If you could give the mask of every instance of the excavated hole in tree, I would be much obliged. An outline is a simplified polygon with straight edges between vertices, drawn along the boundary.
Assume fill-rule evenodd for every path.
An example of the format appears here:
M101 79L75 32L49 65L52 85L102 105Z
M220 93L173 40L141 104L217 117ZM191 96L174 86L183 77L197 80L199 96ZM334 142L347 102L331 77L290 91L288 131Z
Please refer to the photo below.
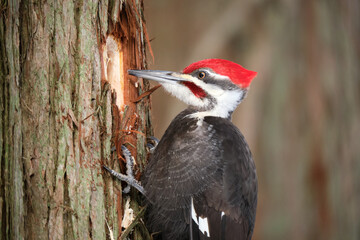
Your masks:
M106 38L106 45L103 54L103 65L105 68L105 78L109 83L111 87L112 91L116 92L116 104L119 109L123 111L124 105L124 55L121 46L121 44L111 35Z

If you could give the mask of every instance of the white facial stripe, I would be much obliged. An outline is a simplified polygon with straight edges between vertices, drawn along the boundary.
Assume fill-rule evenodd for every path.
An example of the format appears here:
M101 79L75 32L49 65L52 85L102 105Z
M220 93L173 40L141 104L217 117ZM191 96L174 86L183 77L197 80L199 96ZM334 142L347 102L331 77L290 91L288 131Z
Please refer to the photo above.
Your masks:
M228 76L221 75L216 73L207 71L209 75L213 77L218 80L227 81L231 81Z
M208 221L206 217L205 218L199 217L198 217L194 208L193 199L191 196L191 214L192 218L199 227L199 230L206 236L210 237L210 233L208 223ZM199 220L197 219L199 218Z

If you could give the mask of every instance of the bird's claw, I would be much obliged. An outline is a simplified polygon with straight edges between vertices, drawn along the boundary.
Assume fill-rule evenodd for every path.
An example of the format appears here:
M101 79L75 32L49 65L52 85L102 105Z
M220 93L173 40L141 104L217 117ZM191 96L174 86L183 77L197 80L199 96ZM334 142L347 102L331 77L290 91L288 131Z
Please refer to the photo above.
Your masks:
M148 148L150 153L153 153L155 150L159 142L159 141L156 137L152 136L147 139L153 142L151 143L148 142L147 145Z
M112 175L121 181L125 181L128 185L124 188L123 192L125 193L129 193L130 191L130 186L134 187L140 192L144 195L145 193L143 188L140 183L136 180L133 173L134 163L134 159L129 150L123 145L121 147L124 156L126 160L126 176L125 174L119 173L111 169L104 165L103 167Z

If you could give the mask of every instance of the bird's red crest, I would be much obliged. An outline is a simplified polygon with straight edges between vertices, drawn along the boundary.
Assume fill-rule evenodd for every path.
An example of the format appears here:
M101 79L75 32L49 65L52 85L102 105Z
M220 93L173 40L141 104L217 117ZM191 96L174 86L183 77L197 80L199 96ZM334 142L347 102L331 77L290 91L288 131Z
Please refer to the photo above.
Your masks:
M189 74L195 70L201 68L209 68L216 72L216 73L221 75L228 76L234 84L240 85L243 88L247 88L250 84L252 80L257 74L257 72L251 71L244 68L240 65L236 63L227 60L219 59L206 59L193 63L185 68L182 73Z

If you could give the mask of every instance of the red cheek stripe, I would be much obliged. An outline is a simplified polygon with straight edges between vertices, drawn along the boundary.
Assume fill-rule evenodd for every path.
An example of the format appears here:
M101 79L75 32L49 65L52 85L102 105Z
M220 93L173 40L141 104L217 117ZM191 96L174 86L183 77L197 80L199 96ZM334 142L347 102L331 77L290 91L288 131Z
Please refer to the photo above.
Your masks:
M195 96L199 98L203 98L207 96L206 95L205 91L193 83L192 82L188 82L184 81L185 82L182 82L185 86L189 88Z

